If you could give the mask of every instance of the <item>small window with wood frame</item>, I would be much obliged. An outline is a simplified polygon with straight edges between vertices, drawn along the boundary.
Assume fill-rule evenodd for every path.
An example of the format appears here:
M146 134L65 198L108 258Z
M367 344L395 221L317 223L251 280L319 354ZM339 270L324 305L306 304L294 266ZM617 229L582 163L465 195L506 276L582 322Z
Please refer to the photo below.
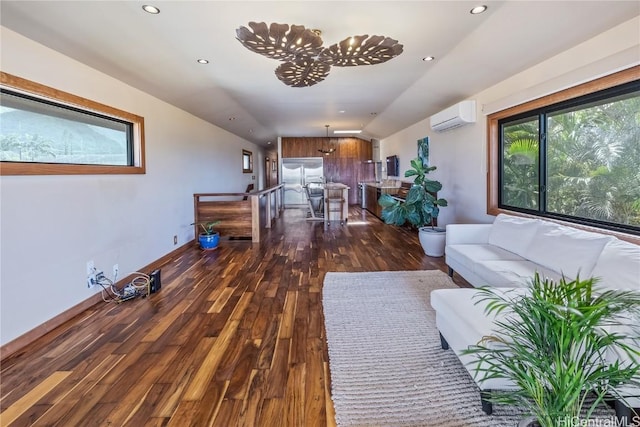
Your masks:
M251 151L245 150L243 148L242 153L242 161L243 173L252 173L253 171L253 156Z
M2 124L0 128L0 175L58 175L81 174L145 174L144 149L144 121L143 117L83 98L12 75L0 71L0 117Z

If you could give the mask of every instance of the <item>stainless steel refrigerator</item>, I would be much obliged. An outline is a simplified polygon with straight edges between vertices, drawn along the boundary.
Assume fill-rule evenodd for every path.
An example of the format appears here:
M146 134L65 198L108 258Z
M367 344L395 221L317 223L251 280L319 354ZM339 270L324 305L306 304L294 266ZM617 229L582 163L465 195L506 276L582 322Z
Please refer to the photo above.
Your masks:
M284 158L282 162L282 181L284 185L284 201L285 207L308 207L306 194L304 188L305 185L311 182L323 182L323 157L312 157L310 158Z

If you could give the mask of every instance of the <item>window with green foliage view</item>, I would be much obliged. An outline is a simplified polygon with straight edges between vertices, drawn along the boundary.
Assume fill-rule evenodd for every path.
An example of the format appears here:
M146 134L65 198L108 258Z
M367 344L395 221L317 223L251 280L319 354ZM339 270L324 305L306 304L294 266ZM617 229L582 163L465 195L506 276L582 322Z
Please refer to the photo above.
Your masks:
M640 232L640 81L629 83L500 120L498 124L500 134L499 207L538 214L607 228Z

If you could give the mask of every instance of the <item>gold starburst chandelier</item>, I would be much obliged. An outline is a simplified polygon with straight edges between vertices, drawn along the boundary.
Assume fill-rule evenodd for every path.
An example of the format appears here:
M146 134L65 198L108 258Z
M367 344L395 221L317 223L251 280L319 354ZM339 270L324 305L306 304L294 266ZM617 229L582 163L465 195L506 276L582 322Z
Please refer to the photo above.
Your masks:
M304 26L273 23L268 26L264 23L249 22L249 28L242 26L236 30L237 39L246 48L261 55L285 62L276 68L275 74L284 84L294 87L306 87L314 85L324 80L329 73L332 66L346 67L381 64L403 53L403 46L396 40L383 36L372 36L364 35L352 36L328 47L324 47L320 31L305 28Z

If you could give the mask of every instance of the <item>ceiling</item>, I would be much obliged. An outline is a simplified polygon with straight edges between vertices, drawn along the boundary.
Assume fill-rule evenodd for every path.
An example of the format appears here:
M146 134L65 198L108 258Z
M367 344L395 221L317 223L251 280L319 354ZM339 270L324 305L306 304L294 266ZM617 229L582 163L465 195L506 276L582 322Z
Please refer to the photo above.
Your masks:
M363 129L361 137L382 139L445 108L575 45L640 14L640 1L630 1L299 1L19 1L1 0L0 5L0 23L6 27L176 106L243 138L262 146L275 142L278 136L325 136L327 123L331 129ZM383 35L397 40L405 46L402 55L382 64L354 67L333 67L327 78L314 86L298 88L284 85L273 73L279 62L249 51L235 39L237 27L248 26L249 21L294 24L321 30L325 47L353 35ZM162 12L154 16L141 10L143 4L154 4ZM489 5L488 11L479 15L470 15L470 9L479 4ZM427 63L421 59L430 54L437 59ZM209 64L203 65L196 62L200 58L209 59Z

